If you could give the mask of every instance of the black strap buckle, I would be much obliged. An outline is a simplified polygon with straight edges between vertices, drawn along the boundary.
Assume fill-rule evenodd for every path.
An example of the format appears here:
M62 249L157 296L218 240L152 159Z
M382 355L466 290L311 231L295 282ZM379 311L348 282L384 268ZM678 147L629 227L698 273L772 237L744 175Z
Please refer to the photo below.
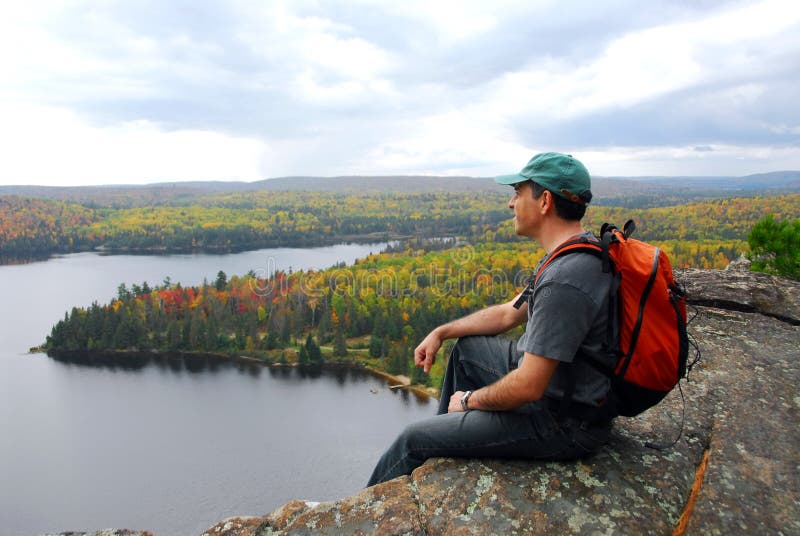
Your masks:
M533 293L534 281L532 277L517 300L514 302L513 307L519 310L523 303L528 302Z

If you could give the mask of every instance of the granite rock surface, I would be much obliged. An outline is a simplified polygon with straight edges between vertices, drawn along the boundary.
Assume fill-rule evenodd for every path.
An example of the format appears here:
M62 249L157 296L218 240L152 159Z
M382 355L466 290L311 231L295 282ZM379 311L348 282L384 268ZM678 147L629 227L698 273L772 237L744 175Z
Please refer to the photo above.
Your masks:
M617 418L611 442L598 453L573 463L549 463L484 459L433 458L410 475L372 487L341 500L312 506L296 500L265 516L225 521L207 530L207 535L314 534L426 534L430 535L509 534L800 534L800 429L798 425L800 370L800 283L749 271L745 269L676 271L676 276L686 286L690 302L690 330L702 355L684 383L656 407L635 418ZM660 450L654 446L675 443Z
M702 356L685 381L660 404L636 418L617 418L611 442L596 454L571 463L441 458L431 459L410 475L368 488L341 500L319 504L293 500L267 515L227 519L204 531L204 536L345 534L350 535L628 534L702 535L759 534L800 535L800 391L800 282L749 272L745 262L733 264L729 270L676 270L676 278L685 285L690 303L690 331ZM79 536L145 536L150 533L111 529L98 532L61 534Z

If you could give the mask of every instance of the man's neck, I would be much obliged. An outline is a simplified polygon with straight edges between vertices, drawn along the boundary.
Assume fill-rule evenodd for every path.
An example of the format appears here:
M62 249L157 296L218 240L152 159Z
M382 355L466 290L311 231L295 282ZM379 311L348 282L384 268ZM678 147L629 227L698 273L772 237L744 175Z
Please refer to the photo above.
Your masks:
M549 226L549 229L545 229L537 239L539 243L548 254L561 244L572 237L584 232L580 221L568 221L562 220L560 221L553 221L553 224Z

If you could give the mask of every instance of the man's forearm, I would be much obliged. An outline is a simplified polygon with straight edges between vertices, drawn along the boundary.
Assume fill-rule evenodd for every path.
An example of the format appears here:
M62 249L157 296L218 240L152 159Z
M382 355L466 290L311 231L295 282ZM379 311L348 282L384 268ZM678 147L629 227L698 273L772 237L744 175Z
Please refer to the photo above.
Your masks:
M506 304L499 304L482 309L471 314L442 325L433 330L443 339L451 339L473 335L496 335L504 332L519 324L518 315L510 313Z
M444 340L474 335L498 335L525 321L527 312L526 306L516 310L513 305L516 299L509 302L488 307L466 316L442 325L430 332L417 347L414 352L414 360L415 366L422 367L427 374L435 361L435 356L441 347Z
M500 411L514 409L532 400L534 395L524 382L520 380L519 370L514 370L497 381L474 392L470 399L469 408L494 411Z
M489 385L476 390L472 393L468 401L468 408L489 411L500 411L514 409L528 402L538 400L543 396L549 382L559 363L558 361L526 353L518 368L510 372L495 382ZM458 390L450 399L448 411L462 411L460 399L464 392Z

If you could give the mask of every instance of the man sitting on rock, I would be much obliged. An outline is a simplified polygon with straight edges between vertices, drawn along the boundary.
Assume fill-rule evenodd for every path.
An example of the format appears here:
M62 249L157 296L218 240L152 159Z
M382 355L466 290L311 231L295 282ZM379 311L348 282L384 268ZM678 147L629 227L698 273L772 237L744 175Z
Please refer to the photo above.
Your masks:
M600 259L590 253L580 252L557 257L543 272L527 301L515 308L519 296L435 328L414 350L415 365L429 371L444 340L456 338L444 378L438 415L408 426L381 457L367 485L372 485L410 473L430 457L478 457L559 460L575 459L600 448L610 437L611 420L602 408L610 388L610 379L587 362L586 354L599 355L607 336L608 298L611 275L603 272ZM534 156L519 174L497 177L495 182L513 186L515 192L510 202L516 234L534 239L549 254L564 241L579 235L591 236L580 224L592 196L589 172L580 162L569 155L544 153ZM527 321L524 333L517 342L495 336ZM565 393L572 391L569 404L561 404Z

